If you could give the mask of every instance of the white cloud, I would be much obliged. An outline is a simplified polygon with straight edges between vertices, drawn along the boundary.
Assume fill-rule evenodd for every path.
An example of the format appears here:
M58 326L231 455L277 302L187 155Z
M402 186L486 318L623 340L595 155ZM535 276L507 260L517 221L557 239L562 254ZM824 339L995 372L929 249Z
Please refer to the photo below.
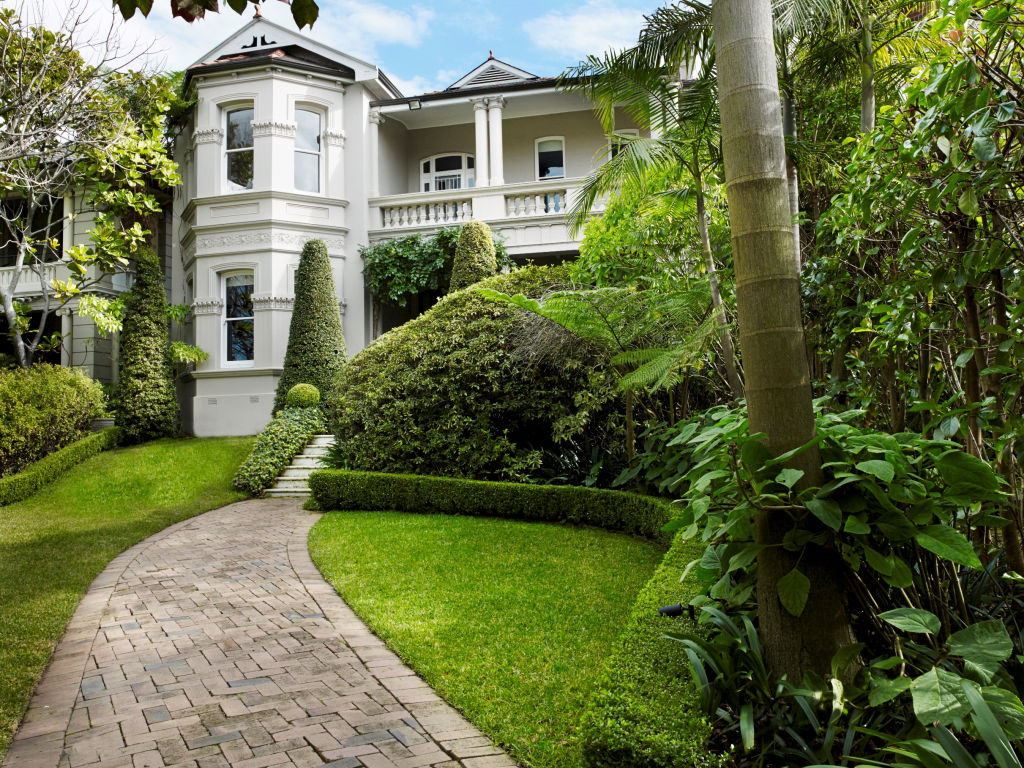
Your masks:
M553 11L524 23L523 28L529 38L537 47L559 53L568 58L580 59L591 54L598 55L610 49L620 49L636 44L638 34L644 22L644 13L640 8L623 6L610 0L588 0L580 7L571 11Z
M389 77L402 93L408 96L427 93L444 89L461 77L464 73L459 71L445 69L439 71L432 77L417 74L410 78L406 78L388 73Z
M391 44L416 47L426 38L435 15L433 10L419 6L397 9L373 0L320 0L320 16L311 32L307 29L303 31L312 38L357 57L376 62L378 44ZM127 22L119 22L122 40L127 44L146 51L149 65L164 69L180 69L188 66L250 20L253 12L251 6L240 16L225 6L223 12L207 14L205 18L191 24L171 17L167 0L156 0L148 18L138 13ZM57 24L70 5L87 11L97 30L111 18L111 0L26 0L27 9L37 14L41 13L49 25ZM281 3L266 3L261 6L264 16L288 28L295 28L288 6Z

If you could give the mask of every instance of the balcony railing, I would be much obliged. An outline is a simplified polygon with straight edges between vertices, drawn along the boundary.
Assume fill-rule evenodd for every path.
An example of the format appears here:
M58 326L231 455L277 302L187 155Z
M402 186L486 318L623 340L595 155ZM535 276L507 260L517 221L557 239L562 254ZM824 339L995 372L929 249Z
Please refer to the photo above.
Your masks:
M389 233L402 230L427 230L460 224L474 217L487 222L533 218L546 219L553 217L564 220L575 189L575 183L563 180L499 186L394 195L372 199L370 203L370 231Z

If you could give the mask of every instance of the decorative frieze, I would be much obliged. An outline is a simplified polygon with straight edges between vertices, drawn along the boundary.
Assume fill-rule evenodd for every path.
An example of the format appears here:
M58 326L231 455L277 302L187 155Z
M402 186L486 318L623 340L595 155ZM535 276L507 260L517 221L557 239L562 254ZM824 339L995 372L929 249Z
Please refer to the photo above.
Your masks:
M327 246L329 251L339 254L346 248L344 235L326 236L296 232L263 230L254 232L233 232L215 235L199 235L196 239L196 251L201 254L209 251L230 248L253 247L258 246L300 250L308 240L316 238L323 240Z
M290 297L267 295L254 295L252 298L253 306L256 311L269 310L291 310L294 303L294 298Z
M292 122L276 121L252 122L252 131L253 137L275 136L285 138L294 138L296 131L296 124Z
M210 128L208 129L200 129L193 132L193 142L195 145L206 144L219 144L223 141L224 133L222 129L218 128Z
M345 132L342 130L334 131L328 130L324 132L324 138L327 145L332 146L344 147L346 136Z
M221 315L224 307L224 301L219 298L209 298L207 299L197 299L192 302L192 311L195 316L210 315Z

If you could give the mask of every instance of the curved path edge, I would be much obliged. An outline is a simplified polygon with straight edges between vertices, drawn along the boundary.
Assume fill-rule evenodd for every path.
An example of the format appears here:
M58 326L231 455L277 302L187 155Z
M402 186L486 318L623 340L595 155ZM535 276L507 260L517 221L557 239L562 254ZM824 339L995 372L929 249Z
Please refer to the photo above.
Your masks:
M515 763L426 684L359 619L317 569L308 552L308 533L321 515L302 510L298 499L242 501L180 521L132 546L113 559L90 586L75 611L40 680L4 760L2 768L137 768L229 766L330 766L334 768L515 768Z

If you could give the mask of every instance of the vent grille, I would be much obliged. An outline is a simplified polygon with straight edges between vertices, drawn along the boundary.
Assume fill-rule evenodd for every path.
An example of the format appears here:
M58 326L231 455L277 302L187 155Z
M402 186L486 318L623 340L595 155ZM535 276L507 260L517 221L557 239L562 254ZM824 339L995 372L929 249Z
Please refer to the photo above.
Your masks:
M490 66L464 85L464 87L471 87L479 85L485 85L520 81L521 78L498 67L494 66Z
M219 403L218 402L217 398L212 398L212 397L207 399L207 404L211 406L215 406Z

